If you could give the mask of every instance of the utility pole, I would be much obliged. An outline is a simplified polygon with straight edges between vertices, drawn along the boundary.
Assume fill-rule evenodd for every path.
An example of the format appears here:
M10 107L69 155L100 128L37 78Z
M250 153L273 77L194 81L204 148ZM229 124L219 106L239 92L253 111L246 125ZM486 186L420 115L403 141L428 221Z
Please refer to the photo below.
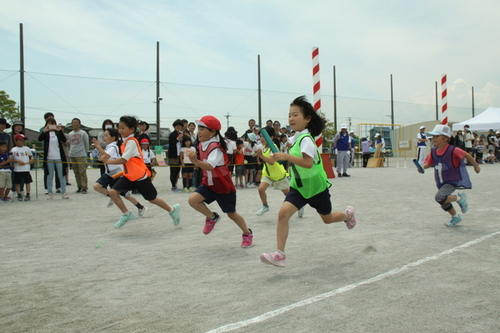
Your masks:
M351 131L351 125L352 123L351 122L352 118L350 117L348 117L348 122L349 126L348 124L349 132Z
M228 113L225 115L223 116L227 118L227 125L226 129L229 128L229 117L230 117L232 116Z

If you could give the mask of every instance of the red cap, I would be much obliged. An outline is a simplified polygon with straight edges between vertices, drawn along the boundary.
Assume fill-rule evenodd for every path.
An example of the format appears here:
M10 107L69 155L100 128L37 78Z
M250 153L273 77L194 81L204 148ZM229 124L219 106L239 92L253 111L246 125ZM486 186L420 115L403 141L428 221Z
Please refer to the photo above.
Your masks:
M21 133L20 134L16 134L14 138L15 140L26 139L27 139L27 137Z
M141 139L140 143L143 144L149 144L150 143L148 139L146 138L142 138L144 139Z
M197 125L205 127L210 129L217 130L221 130L221 124L219 120L216 117L208 115L209 116L205 116L200 119L195 121Z

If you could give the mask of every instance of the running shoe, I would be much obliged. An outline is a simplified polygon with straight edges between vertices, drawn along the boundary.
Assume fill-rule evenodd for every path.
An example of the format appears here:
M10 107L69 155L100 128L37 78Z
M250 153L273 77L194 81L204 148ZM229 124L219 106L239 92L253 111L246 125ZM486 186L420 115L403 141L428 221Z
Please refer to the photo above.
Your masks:
M214 211L214 218L206 218L205 226L203 230L203 233L206 235L210 233L213 229L216 223L220 220L220 216L216 213Z
M304 213L304 207L303 207L299 209L298 212L298 217L301 218L303 217Z
M52 193L48 193L46 196L46 199L49 200L53 199L53 194Z
M266 264L270 264L279 267L285 267L285 263L286 257L284 253L278 250L277 251L270 253L262 253L260 256L261 261Z
M266 205L265 205L260 209L259 210L257 213L257 216L261 216L265 213L269 211L269 207Z
M66 192L62 194L62 199L69 199L68 193Z
M174 227L175 226L177 226L179 224L180 220L180 204L176 204L172 206L173 210L173 211L169 213L169 214L173 220Z
M87 194L88 193L87 189L82 189L81 193L83 194Z
M461 215L456 216L458 217L452 217L449 223L444 224L448 227L455 227L456 225L457 224L462 221L462 219Z
M23 197L20 193L17 197L18 202L19 201L23 201Z
M349 216L349 219L345 221L347 228L350 229L354 228L356 224L356 221L354 209L352 206L348 206L346 209L345 213Z
M28 194L24 197L24 201L30 201L30 195Z
M249 228L250 232L249 234L243 234L242 236L242 240L241 247L246 248L251 247L253 244L253 233L251 229L250 230Z
M127 213L129 214L122 214L122 215L119 220L115 223L114 227L116 228L120 228L121 227L130 220L131 220L135 219L135 215L131 212Z
M145 206L144 205L142 209L138 209L138 216L142 218L142 216L143 218L147 210L147 207Z
M467 197L466 193L461 193L457 195L461 198L457 201L457 203L460 207L461 208L461 212L465 214L468 210L468 206Z

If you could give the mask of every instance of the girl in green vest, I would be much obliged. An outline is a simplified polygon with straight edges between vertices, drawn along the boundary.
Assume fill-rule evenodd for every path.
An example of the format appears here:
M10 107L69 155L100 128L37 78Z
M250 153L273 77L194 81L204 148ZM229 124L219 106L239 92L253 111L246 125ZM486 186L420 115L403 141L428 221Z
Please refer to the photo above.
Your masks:
M273 186L275 190L281 190L285 196L289 193L290 183L288 176L288 174L283 165L275 161L272 155L272 149L268 145L266 141L262 139L262 149L257 149L256 154L264 163L262 171L262 176L260 184L258 188L258 193L263 205L262 206L257 213L258 217L270 210L268 205L266 191L269 186ZM275 141L275 132L273 126L268 126L264 129L268 133L271 140ZM298 216L302 219L304 211L302 207L299 211ZM277 151L278 149L276 143L274 145Z
M314 108L304 96L296 98L290 105L289 118L289 125L296 133L291 139L290 153L274 153L273 158L277 161L286 161L290 162L291 180L291 187L279 212L277 228L277 251L270 253L263 253L259 256L262 262L284 268L286 257L284 252L289 229L289 220L292 215L307 204L316 209L324 223L329 224L335 222L345 222L348 229L355 227L356 221L353 207L348 206L344 212L332 211L329 189L331 185L323 168L322 161L313 137L320 135L324 127L325 120L317 114Z

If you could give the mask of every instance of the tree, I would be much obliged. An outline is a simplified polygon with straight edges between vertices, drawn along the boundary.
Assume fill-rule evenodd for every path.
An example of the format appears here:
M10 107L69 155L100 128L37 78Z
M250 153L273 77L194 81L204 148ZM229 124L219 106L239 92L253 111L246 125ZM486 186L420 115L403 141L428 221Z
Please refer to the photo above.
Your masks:
M333 122L329 122L325 117L326 122L325 126L322 132L323 140L323 145L326 146L333 143L333 140L337 132L337 130L335 127ZM322 117L324 117L324 113L321 113Z
M5 118L9 121L12 122L20 119L20 112L19 112L17 107L16 106L16 102L10 99L8 93L7 95L5 91L0 91L0 117Z

